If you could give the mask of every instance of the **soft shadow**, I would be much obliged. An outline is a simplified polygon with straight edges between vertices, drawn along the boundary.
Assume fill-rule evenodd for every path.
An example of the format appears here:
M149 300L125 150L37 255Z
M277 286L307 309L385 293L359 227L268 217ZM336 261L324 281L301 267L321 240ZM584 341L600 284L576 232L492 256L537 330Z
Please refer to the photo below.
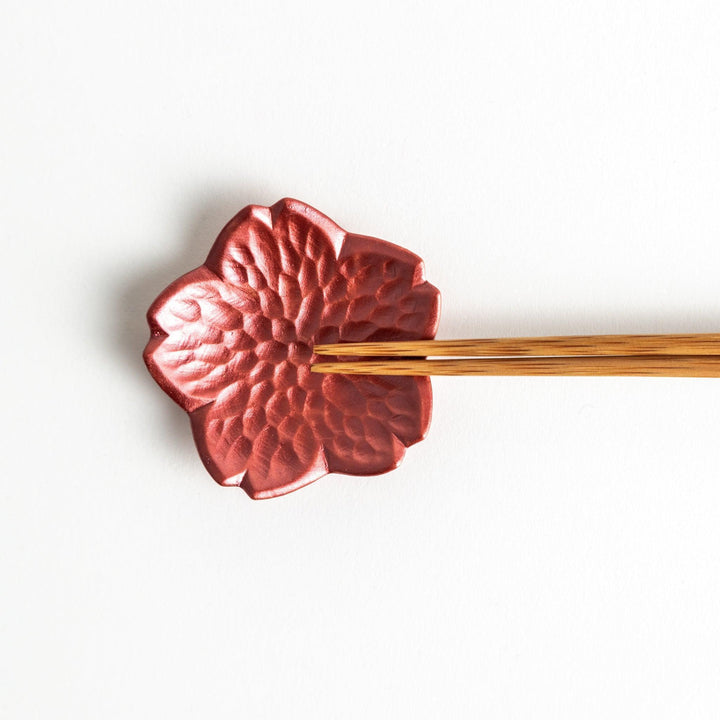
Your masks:
M236 213L248 204L262 203L261 194L246 189L238 192L208 192L183 204L187 214L186 230L174 245L166 237L158 241L162 247L168 247L166 257L152 265L141 258L135 259L132 265L119 271L116 267L113 273L116 283L110 290L111 320L105 324L105 336L114 359L127 371L135 374L139 382L144 383L148 390L148 401L161 404L167 417L163 429L172 443L187 448L188 421L185 412L161 392L150 376L143 361L142 352L149 338L146 314L148 307L166 286L180 276L202 264L221 229ZM149 237L148 243L155 241Z

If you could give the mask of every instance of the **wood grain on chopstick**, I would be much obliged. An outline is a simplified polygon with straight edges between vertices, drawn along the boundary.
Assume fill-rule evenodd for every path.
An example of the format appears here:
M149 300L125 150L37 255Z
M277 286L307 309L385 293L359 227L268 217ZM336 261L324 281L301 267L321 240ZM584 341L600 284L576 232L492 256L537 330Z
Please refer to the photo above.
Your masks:
M479 357L522 356L596 356L667 355L720 355L720 334L630 335L592 335L458 340L429 340L320 344L313 348L315 354L341 356L364 356L443 357L456 356Z
M431 375L525 376L615 376L658 377L720 377L720 356L661 355L657 356L572 357L549 357L486 359L479 358L455 359L362 360L346 362L336 361L316 363L311 366L311 371L315 373L424 376Z

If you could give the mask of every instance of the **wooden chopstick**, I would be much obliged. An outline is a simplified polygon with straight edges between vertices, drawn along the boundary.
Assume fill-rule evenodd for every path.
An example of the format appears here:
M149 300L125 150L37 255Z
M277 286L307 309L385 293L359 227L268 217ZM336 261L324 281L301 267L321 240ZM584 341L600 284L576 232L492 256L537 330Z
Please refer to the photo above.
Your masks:
M633 356L551 357L530 357L491 359L483 358L456 359L364 360L344 362L340 361L322 362L311 365L311 371L316 373L419 376L436 375L528 376L609 376L664 377L720 377L720 356L662 355L648 356L637 355Z
M393 375L579 376L720 377L720 334L637 335L594 335L433 341L429 340L323 344L313 347L315 355L353 356L361 359L348 362L336 361L314 363L310 368L315 373ZM425 359L432 356L451 359ZM362 359L369 356L376 359Z
M627 335L591 335L458 340L429 340L320 344L315 346L313 352L319 355L350 356L365 356L441 357L455 356L478 357L521 356L620 356L643 355L720 355L720 334Z

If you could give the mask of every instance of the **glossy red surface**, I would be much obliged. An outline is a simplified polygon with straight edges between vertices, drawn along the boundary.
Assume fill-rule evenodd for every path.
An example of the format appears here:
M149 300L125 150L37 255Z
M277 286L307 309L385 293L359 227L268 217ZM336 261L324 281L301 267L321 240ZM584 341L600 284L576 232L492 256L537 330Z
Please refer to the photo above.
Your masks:
M285 199L270 207L248 206L235 216L221 232L204 265L179 278L161 293L147 313L152 335L144 353L146 364L159 385L189 413L195 440L203 462L215 480L224 485L240 485L253 498L272 497L292 491L332 472L356 475L380 474L397 466L407 447L424 438L430 423L432 392L429 378L322 375L310 372L313 344L326 342L433 338L439 318L439 290L425 281L422 259L407 250L378 239L346 233L326 216L297 200Z

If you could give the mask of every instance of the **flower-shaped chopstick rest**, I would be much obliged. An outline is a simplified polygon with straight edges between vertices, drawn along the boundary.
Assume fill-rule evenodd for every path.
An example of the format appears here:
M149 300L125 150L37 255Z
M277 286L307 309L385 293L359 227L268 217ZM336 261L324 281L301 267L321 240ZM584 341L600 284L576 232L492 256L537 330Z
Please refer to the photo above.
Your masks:
M433 339L439 319L439 291L425 280L422 260L411 252L383 240L347 233L320 212L297 200L285 199L270 207L248 206L236 215L221 232L204 264L167 286L147 312L152 336L143 354L150 373L167 394L188 412L197 448L209 473L221 485L240 486L253 498L274 497L299 488L327 474L374 475L396 468L407 447L424 438L430 423L432 392L429 377L324 375L309 371L316 343Z

